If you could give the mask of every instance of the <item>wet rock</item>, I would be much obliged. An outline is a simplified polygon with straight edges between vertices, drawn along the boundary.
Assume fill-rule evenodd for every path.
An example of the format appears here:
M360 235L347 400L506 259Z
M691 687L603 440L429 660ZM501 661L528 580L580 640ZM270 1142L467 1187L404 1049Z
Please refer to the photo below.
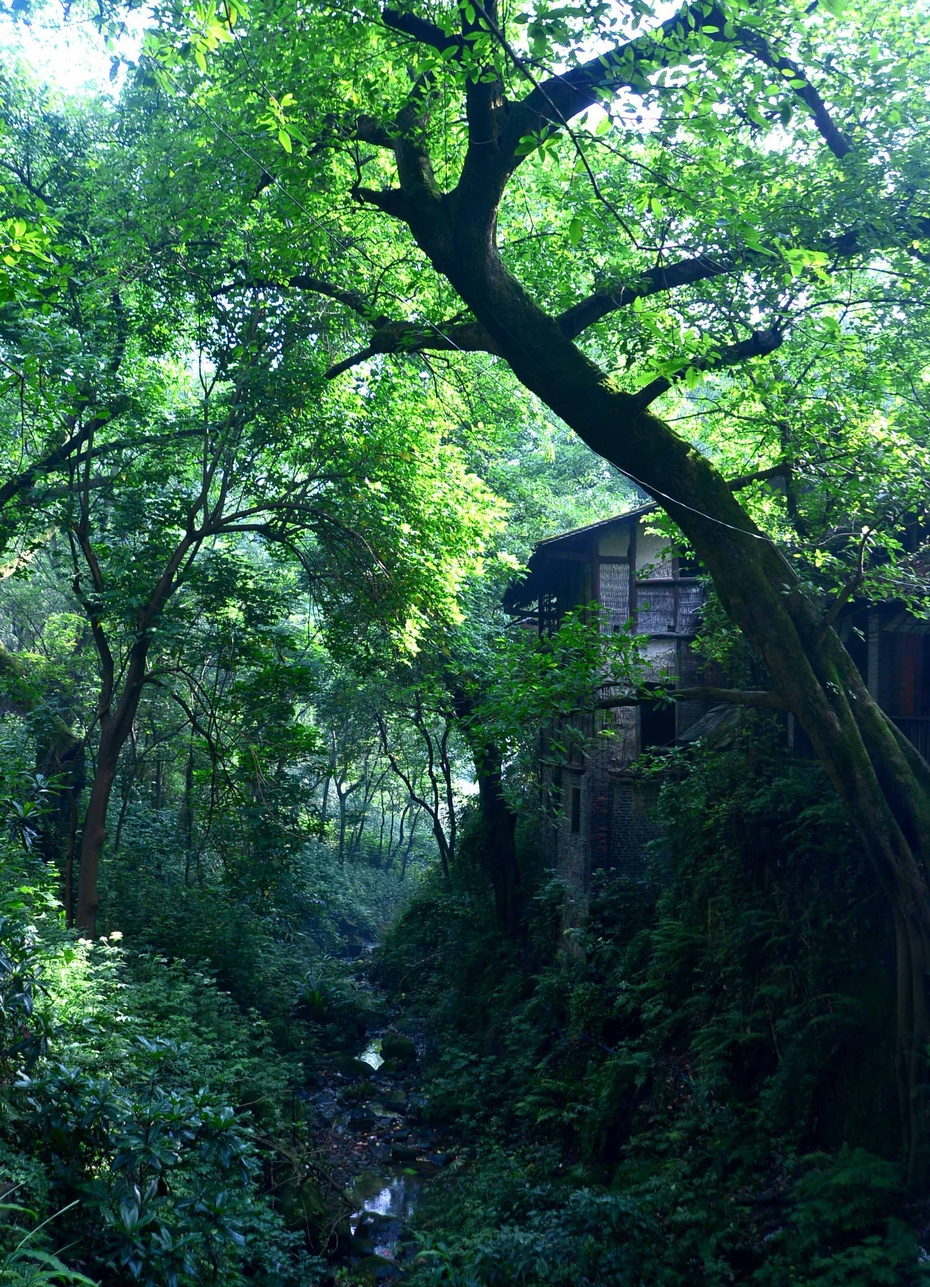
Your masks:
M417 1061L417 1055L416 1046L411 1038L395 1032L389 1032L382 1035L381 1052L386 1064L389 1063L396 1064L402 1068L408 1067Z
M351 1255L353 1238L352 1227L349 1217L344 1217L338 1223L333 1231L335 1239L334 1255L342 1259ZM360 1252L358 1254L369 1254Z
M324 1121L331 1122L340 1115L343 1110L338 1098L331 1090L327 1089L312 1096L309 1101L315 1111Z
M397 1032L407 1034L415 1034L419 1032L422 1025L420 1021L413 1017L407 1016L402 1016L393 1021L393 1027Z
M364 1080L354 1083L343 1091L343 1097L347 1100L358 1102L372 1097L378 1094L378 1089L369 1077Z
M345 1241L343 1248L343 1254L353 1259L368 1257L375 1254L375 1243L372 1238L365 1233L360 1234L357 1230L355 1234L350 1234Z
M330 1062L334 1070L350 1080L369 1080L374 1070L369 1064L345 1054L337 1054L332 1056Z
M427 1117L428 1113L429 1102L426 1096L417 1092L411 1092L407 1097L407 1112L411 1120L416 1121L422 1121Z
M355 1107L350 1111L348 1119L349 1124L353 1129L360 1130L367 1130L371 1128L376 1124L377 1118L370 1105L366 1104L362 1104Z
M364 1281L379 1283L394 1281L398 1275L398 1268L393 1262L381 1256L371 1255L359 1260L353 1267L352 1271L354 1275Z
M373 1100L368 1104L372 1112L377 1118L384 1120L397 1120L397 1111L385 1103L379 1100Z
M414 1145L405 1144L400 1142L394 1142L391 1148L391 1157L395 1161L406 1163L415 1161L418 1155L420 1150Z
M390 1248L397 1242L403 1228L402 1221L393 1215L364 1210L355 1229L355 1237L370 1244L369 1250L376 1253L379 1248Z
M407 1164L417 1175L425 1177L430 1177L439 1173L442 1168L433 1161L426 1155L419 1155L411 1162Z
M399 1110L403 1110L407 1106L408 1096L401 1088L391 1088L380 1093L379 1097L382 1102L389 1107Z

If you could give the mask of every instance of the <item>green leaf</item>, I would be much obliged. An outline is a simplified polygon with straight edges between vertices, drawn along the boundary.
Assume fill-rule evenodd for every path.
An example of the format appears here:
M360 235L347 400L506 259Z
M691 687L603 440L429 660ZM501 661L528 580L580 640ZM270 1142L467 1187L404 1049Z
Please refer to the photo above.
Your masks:
M540 145L540 139L538 135L532 134L528 134L520 137L514 152L514 156L527 156L537 149Z
M285 129L279 129L278 134L278 140L283 149L289 154L292 153L292 142L290 134Z
M572 246L578 246L581 240L583 231L583 224L581 218L576 214L571 220L568 226L568 237Z

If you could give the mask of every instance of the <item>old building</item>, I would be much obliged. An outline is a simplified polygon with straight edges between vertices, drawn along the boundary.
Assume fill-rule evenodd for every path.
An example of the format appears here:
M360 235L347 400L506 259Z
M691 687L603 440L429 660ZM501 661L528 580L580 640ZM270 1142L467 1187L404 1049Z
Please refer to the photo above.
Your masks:
M568 610L597 601L605 611L605 628L622 629L629 623L644 637L652 681L683 687L703 680L704 668L692 645L704 591L693 567L669 552L666 540L650 530L657 510L651 505L538 543L531 558L528 577L509 591L506 605L510 611L535 620L541 633L550 632ZM594 867L607 866L636 872L642 869L644 843L656 832L651 816L657 789L654 780L644 777L634 765L643 750L673 743L707 713L704 707L695 703L646 703L586 716L587 724L575 738L559 725L542 729L540 735L541 778L544 806L543 851L568 888L584 899ZM553 753L553 744L569 750Z
M665 539L653 531L657 507L650 505L540 542L532 554L526 579L510 588L505 607L544 634L553 630L567 610L597 601L605 612L605 629L619 629L628 625L642 637L651 672L646 679L686 688L719 682L693 647L705 590L694 566L674 555ZM637 763L643 751L695 737L715 721L705 703L682 702L632 705L585 717L576 733L557 723L540 731L540 765L543 802L542 846L549 861L579 902L584 903L593 869L606 867L636 875L644 871L644 845L657 833L652 814L658 788L654 776L644 775ZM919 618L898 603L851 603L837 626L873 695L925 757L930 758L930 620ZM789 716L784 730L788 746L800 757L811 753L805 737Z

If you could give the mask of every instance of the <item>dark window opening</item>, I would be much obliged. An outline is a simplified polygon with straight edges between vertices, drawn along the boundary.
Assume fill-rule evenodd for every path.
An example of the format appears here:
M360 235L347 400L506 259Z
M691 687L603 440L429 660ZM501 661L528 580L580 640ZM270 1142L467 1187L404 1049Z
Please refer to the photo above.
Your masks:
M673 702L659 702L646 699L642 702L639 709L640 721L640 750L643 751L651 747L664 747L674 742L676 737L676 710Z
M571 834L579 834L581 829L581 789L577 787L573 787L571 793Z
M539 632L541 636L549 637L557 627L560 613L557 597L553 594L547 593L540 597L538 609L539 617Z

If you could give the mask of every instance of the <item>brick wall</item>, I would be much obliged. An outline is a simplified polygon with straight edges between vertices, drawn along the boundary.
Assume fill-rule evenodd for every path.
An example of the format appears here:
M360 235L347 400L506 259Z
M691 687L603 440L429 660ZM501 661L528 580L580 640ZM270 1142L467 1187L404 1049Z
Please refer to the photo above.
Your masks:
M653 780L644 780L632 774L627 773L612 776L609 780L609 830L611 841L608 861L601 865L630 877L638 878L645 875L645 845L660 834L654 815L660 785Z

